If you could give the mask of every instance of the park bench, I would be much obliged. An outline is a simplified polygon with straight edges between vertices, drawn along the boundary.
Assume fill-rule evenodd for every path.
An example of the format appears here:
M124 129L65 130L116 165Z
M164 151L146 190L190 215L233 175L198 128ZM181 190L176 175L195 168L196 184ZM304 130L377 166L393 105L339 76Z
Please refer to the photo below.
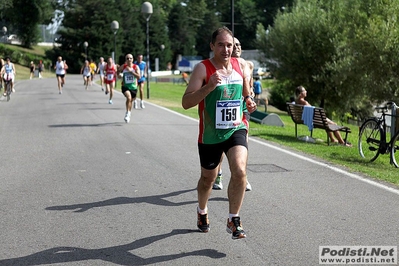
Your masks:
M345 132L345 136L344 140L347 144L347 139L348 133L352 133L349 127L330 124L327 121L327 117L324 109L319 107L314 107L313 124L313 128L325 129L327 136L327 144L330 145L330 140L328 136L328 132L334 132L338 131ZM303 105L299 105L291 103L287 103L287 109L290 116L292 120L295 124L295 137L297 137L297 124L304 124L304 121L302 119L302 115L304 107ZM313 130L311 130L311 138L312 136Z

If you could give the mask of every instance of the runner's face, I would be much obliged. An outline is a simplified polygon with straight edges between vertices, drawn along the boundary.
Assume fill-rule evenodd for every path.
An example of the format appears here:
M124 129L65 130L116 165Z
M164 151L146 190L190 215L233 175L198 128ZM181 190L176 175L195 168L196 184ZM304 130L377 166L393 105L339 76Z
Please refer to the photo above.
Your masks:
M133 62L133 56L129 54L128 54L125 59L127 60L125 61L129 64L132 64Z
M214 57L217 59L224 61L228 61L231 57L233 50L233 37L229 34L226 32L222 32L216 37L215 44L211 44L211 48L214 53Z
M241 45L239 41L237 40L239 39L234 38L234 44L232 56L235 57L240 58L241 56L242 51L241 49Z

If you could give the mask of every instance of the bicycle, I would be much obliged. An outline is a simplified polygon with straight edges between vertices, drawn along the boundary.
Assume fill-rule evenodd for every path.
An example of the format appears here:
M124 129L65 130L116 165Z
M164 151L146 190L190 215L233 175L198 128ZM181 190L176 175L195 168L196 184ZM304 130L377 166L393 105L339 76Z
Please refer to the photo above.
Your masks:
M399 165L399 144L399 132L396 127L399 121L399 110L397 110L398 106L393 102L388 102L384 107L377 107L374 109L383 114L379 117L372 117L363 122L360 128L359 132L358 147L360 156L370 161L371 162L377 159L380 154L390 153L390 164L394 164L398 169ZM391 132L387 132L386 116L391 117ZM391 136L389 142L387 142L387 136ZM391 109L391 114L387 113Z
M10 96L12 92L12 88L11 83L12 79L10 78L8 78L8 74L6 79L6 76L3 80L3 81L5 85L4 84L4 88L6 95L7 99L7 103L10 99Z

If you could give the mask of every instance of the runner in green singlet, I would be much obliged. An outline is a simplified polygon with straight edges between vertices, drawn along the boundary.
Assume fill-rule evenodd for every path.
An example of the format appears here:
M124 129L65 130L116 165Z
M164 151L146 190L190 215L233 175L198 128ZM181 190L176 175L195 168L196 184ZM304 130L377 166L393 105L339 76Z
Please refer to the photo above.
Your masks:
M223 189L223 185L222 180L223 180L222 171L222 167L223 156L222 159L219 165L218 170L218 174L212 188L215 190L221 190ZM234 45L233 50L232 57L241 58L241 53L242 53L240 41L236 38L234 38ZM243 106L243 121L246 126L247 126L247 130L249 130L249 126L250 114L247 109L245 101L242 102ZM253 62L246 60L250 73L251 77L250 82L250 86L252 89L253 85L253 79L252 75L254 66ZM246 191L252 191L252 187L248 180L247 179L246 187ZM251 94L253 97L253 91L251 88Z
M233 239L246 238L239 214L244 197L246 182L246 165L248 156L247 139L247 129L242 120L242 100L246 101L248 112L255 112L256 106L250 92L250 74L245 60L240 58L232 58L234 41L232 32L225 26L216 30L212 35L210 47L214 54L212 58L203 61L195 66L188 85L182 99L182 105L185 110L198 105L200 118L199 129L198 145L201 168L201 176L198 182L197 191L198 195L197 224L198 229L203 232L208 232L210 228L208 216L208 200L212 189L212 185L216 178L219 164L224 152L229 162L231 175L228 188L229 212L227 223L227 231L232 234Z
M132 54L127 54L125 58L127 62L119 68L119 72L123 74L122 80L122 92L126 98L126 113L124 119L126 123L130 122L132 106L133 101L136 99L137 91L138 88L137 81L140 77L140 70L137 65L133 64L133 58Z

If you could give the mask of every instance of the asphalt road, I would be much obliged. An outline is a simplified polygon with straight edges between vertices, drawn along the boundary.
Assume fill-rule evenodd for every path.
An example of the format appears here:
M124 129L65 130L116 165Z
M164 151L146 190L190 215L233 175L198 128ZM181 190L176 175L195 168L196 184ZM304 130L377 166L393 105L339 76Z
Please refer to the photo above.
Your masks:
M196 230L196 185L200 171L197 150L198 122L150 103L143 109L133 110L131 123L124 123L124 97L116 92L113 105L108 104L108 99L97 85L86 91L80 76L68 75L63 94L59 96L55 79L37 79L18 82L10 101L0 98L0 226L1 230L0 253L0 265L319 265L319 246L399 246L399 191L350 173L325 163L311 159L258 139L251 138L249 144L248 178L254 190L246 193L241 215L247 238L233 241L225 229L228 212L227 190L213 191L209 204L210 232L205 234ZM229 177L228 165L224 159L224 184L226 188Z

